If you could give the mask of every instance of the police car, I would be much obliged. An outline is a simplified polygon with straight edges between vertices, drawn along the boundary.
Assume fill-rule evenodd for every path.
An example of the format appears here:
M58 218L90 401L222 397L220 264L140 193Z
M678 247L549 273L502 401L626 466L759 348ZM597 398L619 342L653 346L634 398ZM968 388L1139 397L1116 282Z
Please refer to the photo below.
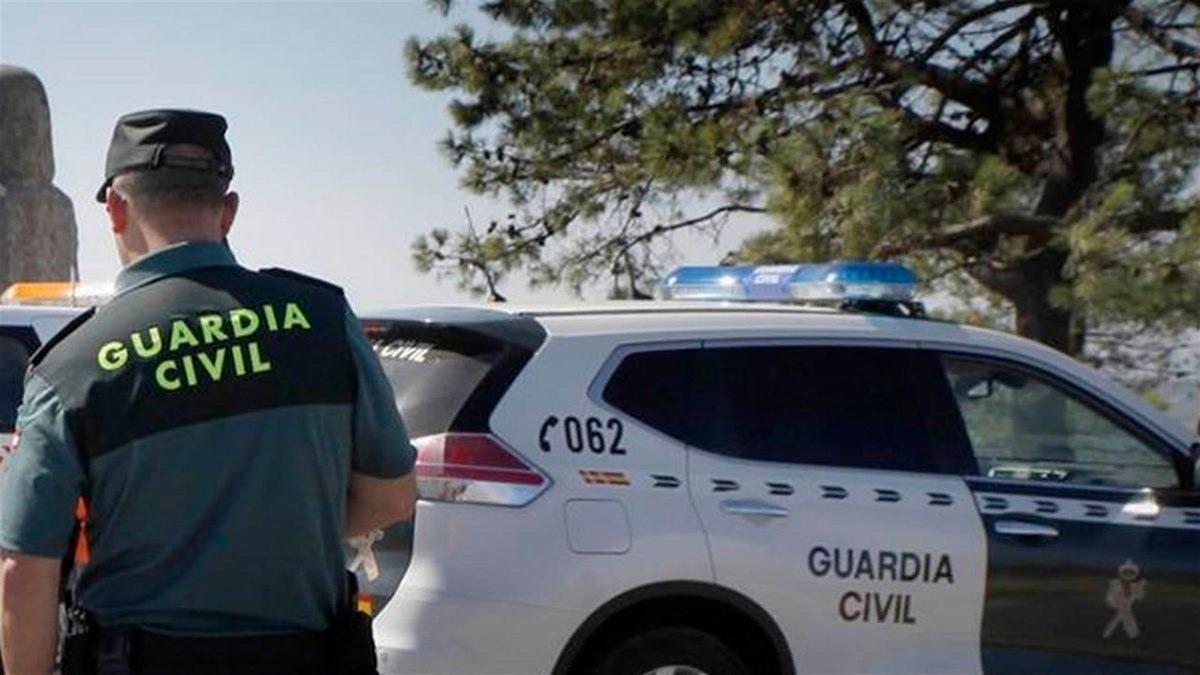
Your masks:
M17 412L23 392L25 372L29 358L41 344L48 340L83 310L83 306L112 291L106 287L64 282L23 282L11 285L0 296L0 459L12 439Z
M1180 673L1200 671L1200 499L1195 480L1196 437L1096 372L1053 350L1014 336L924 318L911 298L917 278L899 266L843 263L820 266L680 269L663 284L668 301L552 309L429 307L377 313L363 322L396 388L397 402L418 448L419 500L412 538L386 535L363 543L362 554L377 568L371 592L385 603L374 622L382 673L658 675L808 673ZM408 555L413 555L404 579L383 557Z

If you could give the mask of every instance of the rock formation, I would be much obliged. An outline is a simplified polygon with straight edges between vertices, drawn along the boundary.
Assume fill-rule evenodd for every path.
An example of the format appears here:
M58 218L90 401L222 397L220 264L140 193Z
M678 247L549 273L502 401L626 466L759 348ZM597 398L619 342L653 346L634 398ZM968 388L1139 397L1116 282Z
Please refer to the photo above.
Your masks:
M0 64L0 289L15 280L64 280L74 278L77 238L75 218L70 198L52 184L54 170L48 102L43 86L35 75L21 68Z

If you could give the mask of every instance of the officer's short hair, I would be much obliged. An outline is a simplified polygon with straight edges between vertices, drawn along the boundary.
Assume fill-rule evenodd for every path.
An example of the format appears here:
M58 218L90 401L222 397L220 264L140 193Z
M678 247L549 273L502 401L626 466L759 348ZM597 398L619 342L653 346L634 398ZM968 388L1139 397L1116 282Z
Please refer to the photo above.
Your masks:
M166 166L151 170L135 171L114 177L113 186L123 198L138 206L153 208L162 206L175 207L181 206L218 207L227 192L230 182L229 177L208 172L170 166ZM187 154L194 156L194 151ZM165 152L172 153L170 148Z

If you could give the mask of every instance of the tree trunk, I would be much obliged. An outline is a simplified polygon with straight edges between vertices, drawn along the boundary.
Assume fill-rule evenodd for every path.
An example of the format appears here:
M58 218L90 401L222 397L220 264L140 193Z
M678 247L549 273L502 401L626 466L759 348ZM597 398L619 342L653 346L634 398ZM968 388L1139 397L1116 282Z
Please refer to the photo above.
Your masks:
M1062 282L1061 273L1067 261L1067 252L1047 248L1040 254L1025 261L1016 272L1016 292L1010 295L1016 314L1016 334L1044 343L1069 355L1077 356L1083 349L1082 332L1076 330L1077 318L1071 310L1057 307L1051 303L1051 296L1056 286Z
M1105 120L1094 117L1087 106L1087 93L1092 84L1095 72L1111 63L1114 45L1112 30L1114 22L1128 1L1093 5L1083 4L1071 8L1060 20L1052 21L1053 30L1062 47L1068 80L1065 100L1057 121L1057 152L1052 153L1042 167L1047 176L1034 213L1059 218L1065 217L1081 200L1099 174L1097 152L1105 137ZM1062 272L1068 260L1068 251L1052 249L1051 232L1041 237L1032 237L1025 243L1028 250L1042 249L1018 266L1017 291L1009 296L1016 309L1016 333L1038 341L1076 357L1083 351L1085 336L1081 322L1072 310L1055 307L1049 300L1054 288L1063 281Z
M1054 307L1043 297L1035 297L1031 296L1027 301L1015 302L1016 318L1015 327L1017 334L1040 342L1072 356L1077 356L1082 349L1082 341L1074 328L1075 318L1072 312Z

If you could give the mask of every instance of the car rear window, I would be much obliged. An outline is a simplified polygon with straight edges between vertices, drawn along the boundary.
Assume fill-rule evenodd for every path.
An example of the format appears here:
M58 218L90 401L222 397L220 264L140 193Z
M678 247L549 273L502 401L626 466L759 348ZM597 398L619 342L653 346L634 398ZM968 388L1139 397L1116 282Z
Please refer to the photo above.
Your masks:
M396 402L411 437L415 438L450 431L487 431L487 421L498 400L529 357L530 350L496 335L478 331L469 326L427 322L365 320L362 325L395 391Z
M0 336L0 433L12 433L16 420L17 410L22 399L25 373L28 364L29 354L27 347L20 341L10 337Z

